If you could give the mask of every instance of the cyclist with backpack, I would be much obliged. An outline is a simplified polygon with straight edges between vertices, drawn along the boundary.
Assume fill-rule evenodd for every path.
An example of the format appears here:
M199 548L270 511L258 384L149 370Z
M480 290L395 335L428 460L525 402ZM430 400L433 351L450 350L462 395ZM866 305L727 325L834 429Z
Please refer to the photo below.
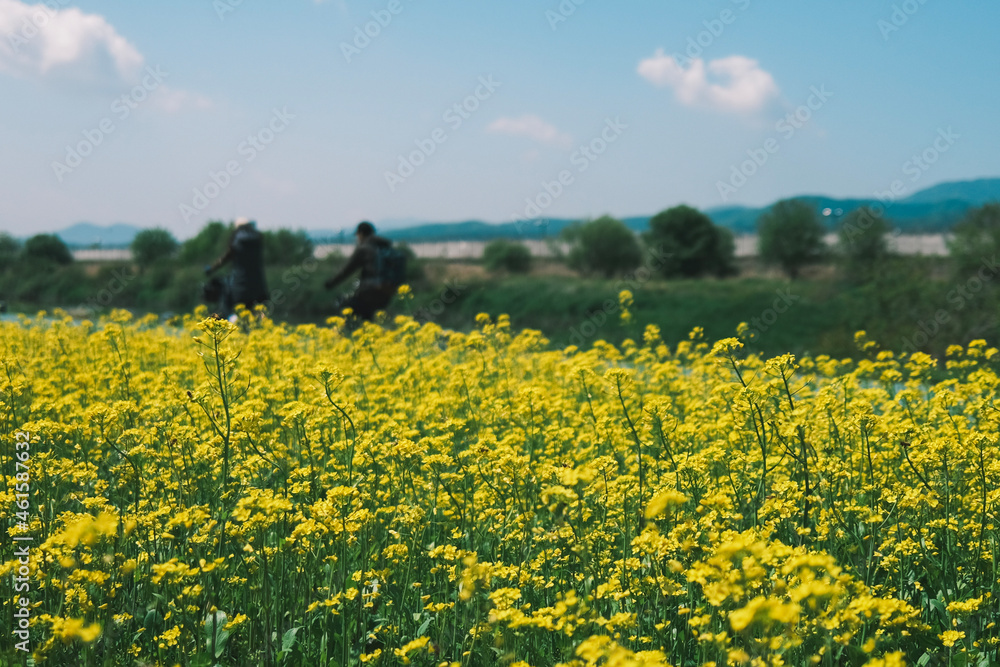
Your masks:
M400 251L392 247L391 241L375 234L375 229L371 222L364 221L358 225L355 234L357 245L347 264L333 277L324 282L326 289L332 289L345 280L353 273L360 270L360 280L354 293L341 299L337 305L338 313L348 307L360 318L370 321L377 312L385 309L403 281L405 272L405 255Z
M213 279L203 287L203 294L206 301L220 301L227 316L231 316L237 305L241 304L251 310L257 305L264 304L269 297L264 264L264 242L262 233L256 228L256 223L248 218L240 218L235 221L225 254L214 263L205 268L205 275L209 276L226 264L232 264L232 270L227 280Z

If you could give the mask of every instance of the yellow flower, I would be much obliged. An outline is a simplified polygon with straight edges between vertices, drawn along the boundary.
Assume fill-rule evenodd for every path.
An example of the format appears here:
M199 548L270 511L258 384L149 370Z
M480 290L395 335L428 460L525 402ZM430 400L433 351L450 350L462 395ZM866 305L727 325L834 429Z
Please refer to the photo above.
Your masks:
M648 503L644 513L646 519L653 519L660 515L669 507L679 507L686 503L688 499L684 494L672 489L669 489L656 494Z
M74 640L79 640L85 643L91 643L97 640L101 634L101 626L98 624L86 624L83 619L69 619L53 618L52 636L60 639L65 643L70 643Z
M983 602L984 597L980 597L962 601L953 601L947 605L947 611L952 614L958 616L968 616L978 611Z
M961 631L949 630L937 635L945 647L952 647L959 641L965 638L965 633Z
M423 649L428 645L429 637L424 636L413 640L404 645L400 648L394 650L394 655L399 658L401 658L404 664L409 664L411 660L409 654Z
M223 629L227 631L232 631L245 623L249 620L247 616L243 614L237 614L225 625Z
M734 631L741 632L753 623L762 623L775 622L781 624L792 625L798 620L800 611L797 605L789 604L761 597L757 597L744 607L729 613L730 623Z
M1000 376L981 340L953 353L947 366L926 354L898 355L859 334L862 360L782 353L769 358L747 347L748 326L714 344L699 327L686 337L660 323L635 322L643 337L618 345L586 336L568 347L551 345L540 331L518 331L502 313L483 314L461 334L402 315L379 325L330 318L330 328L276 322L244 312L237 324L206 320L202 308L165 323L123 312L83 324L63 315L0 320L0 400L12 426L30 433L30 473L10 468L3 502L11 536L32 535L32 550L0 563L0 579L27 577L36 662L61 663L79 641L107 642L106 653L171 665L187 650L206 651L191 621L218 606L227 633L267 627L267 608L244 602L278 596L307 619L286 618L276 637L302 624L294 640L305 655L320 655L322 634L304 630L313 621L336 628L359 609L383 620L369 627L363 663L551 664L549 645L557 647L566 667L649 667L669 664L665 653L733 665L824 664L847 650L880 667L902 665L901 650L939 641L940 651L990 653L1000 641L988 615L997 604L993 595L948 602L946 622L907 603L915 591L968 590L989 569L1000 413L993 409ZM442 629L454 645L435 647L427 637ZM627 313L635 296L625 290L617 304ZM25 500L15 486L28 480L32 489ZM85 619L112 623L109 634ZM936 566L947 549L950 567Z
M181 632L180 627L176 626L169 629L157 637L158 647L161 649L165 649L177 645Z
M865 663L864 667L907 667L903 652L894 652L889 654L888 654L883 658L874 658Z

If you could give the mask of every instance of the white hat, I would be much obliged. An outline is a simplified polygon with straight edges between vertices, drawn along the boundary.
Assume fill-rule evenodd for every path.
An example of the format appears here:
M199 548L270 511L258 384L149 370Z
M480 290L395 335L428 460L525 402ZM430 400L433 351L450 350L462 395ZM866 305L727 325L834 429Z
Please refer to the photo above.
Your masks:
M234 225L236 228L249 224L254 224L254 221L246 217L240 217L235 220Z

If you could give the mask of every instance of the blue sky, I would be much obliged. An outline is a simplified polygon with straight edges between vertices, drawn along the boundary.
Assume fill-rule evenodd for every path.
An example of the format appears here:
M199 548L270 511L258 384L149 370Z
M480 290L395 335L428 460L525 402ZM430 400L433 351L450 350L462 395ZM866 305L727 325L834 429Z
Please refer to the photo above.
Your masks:
M48 6L0 0L0 229L20 235L63 228L78 221L163 226L184 239L209 219L256 218L264 228L342 229L361 220L505 221L537 211L552 217L649 214L683 202L704 208L733 204L761 205L791 195L869 196L900 180L908 193L944 181L1000 175L1000 131L997 127L1000 4L939 0L746 0L609 2L602 0L472 2L419 0L284 0L182 0L151 2L49 0ZM926 152L929 163L911 161Z

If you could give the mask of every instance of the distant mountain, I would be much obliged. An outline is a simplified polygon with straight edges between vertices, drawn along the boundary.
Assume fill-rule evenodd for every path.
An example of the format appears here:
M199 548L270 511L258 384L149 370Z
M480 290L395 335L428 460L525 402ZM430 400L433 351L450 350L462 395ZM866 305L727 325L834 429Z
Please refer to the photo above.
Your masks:
M991 202L1000 202L1000 179L994 178L985 178L976 180L943 183L920 191L902 201L908 204L934 204L949 200L962 201L978 206Z
M475 220L447 223L425 223L403 228L392 229L383 222L376 226L395 241L410 243L440 242L457 240L478 241L487 241L500 238L519 238L523 239L542 238L557 236L565 229L580 220L559 218L537 218L518 222L492 223ZM350 231L341 232L330 230L312 230L306 233L316 242L337 242L350 243L354 241ZM631 229L638 232L646 230L648 226L649 216L627 217L622 221Z
M137 233L141 232L142 228L126 224L116 224L108 226L104 226L83 222L56 233L64 243L73 248L84 248L98 245L103 248L116 247L124 247L129 246Z
M564 228L576 221L567 219L535 219L512 223L491 223L475 220L447 223L423 223L401 228L394 228L382 221L376 226L379 233L384 233L395 241L401 241L406 243L447 241L456 240L485 241L501 238L542 238L559 234ZM314 241L353 243L353 231L310 230L308 234Z
M949 229L963 218L969 209L994 201L1000 201L1000 179L982 179L978 180L947 183L936 185L894 202L890 202L885 207L885 218L906 233L940 232ZM839 199L818 195L804 195L796 198L810 202L825 219L830 228L834 228L840 218L861 207L882 205L877 198L856 198ZM710 209L705 212L717 224L728 228L739 234L756 232L757 218L770 207L753 208L736 206Z
M519 222L491 223L476 220L451 223L442 223L428 224L392 231L392 238L408 242L454 240L458 239L484 241L500 238L540 238L557 235L574 221L565 219L534 219Z
M884 215L887 221L907 233L927 233L947 230L963 218L968 210L977 205L966 201L950 200L934 203L910 203L907 199L887 205ZM755 233L758 217L769 208L727 207L707 210L706 214L718 225L728 228L738 234ZM827 227L834 228L843 216L864 206L873 206L882 204L876 199L839 199L817 196L796 197L811 203L817 211L827 222Z
M978 180L942 184L920 191L909 197L888 204L884 216L893 225L908 233L927 233L947 230L963 218L969 209L991 201L1000 201L1000 179L982 179ZM533 238L558 235L562 230L577 221L570 219L536 219L522 222L519 226L512 223L487 223L482 221L424 224L393 230L391 234L393 239L412 243L451 240L490 240L496 238ZM796 198L809 202L824 219L830 229L835 228L842 217L862 207L881 203L875 198L835 198L819 195L804 195ZM755 234L758 219L770 206L757 208L741 206L711 208L705 211L715 224L728 228L737 234ZM647 230L650 216L638 216L623 219L628 227L638 232Z
M1000 178L943 183L928 188L886 206L885 218L907 233L936 232L947 230L961 219L969 209L993 201L1000 201ZM412 218L381 220L376 227L395 240L409 243L464 240L486 241L498 238L542 238L556 236L578 220L561 218L541 218L519 222L491 223L475 220L446 223L423 222ZM103 248L128 246L141 228L126 224L103 226L87 223L79 223L57 233L70 247L83 248L99 244ZM715 224L728 228L737 234L755 234L758 217L770 207L729 206L712 208L705 211ZM821 195L804 195L796 198L809 202L825 219L832 230L843 216L861 207L879 204L878 200L869 198L833 198ZM353 244L353 224L343 230L320 229L306 231L310 238L317 243L343 242ZM626 226L637 232L648 230L649 215L624 218Z
M307 236L315 243L337 243L341 242L346 243L352 242L349 230L316 229L306 230Z
M378 226L380 230L392 230L414 226L425 223L425 221L418 218L410 217L409 218L387 219L380 220Z

